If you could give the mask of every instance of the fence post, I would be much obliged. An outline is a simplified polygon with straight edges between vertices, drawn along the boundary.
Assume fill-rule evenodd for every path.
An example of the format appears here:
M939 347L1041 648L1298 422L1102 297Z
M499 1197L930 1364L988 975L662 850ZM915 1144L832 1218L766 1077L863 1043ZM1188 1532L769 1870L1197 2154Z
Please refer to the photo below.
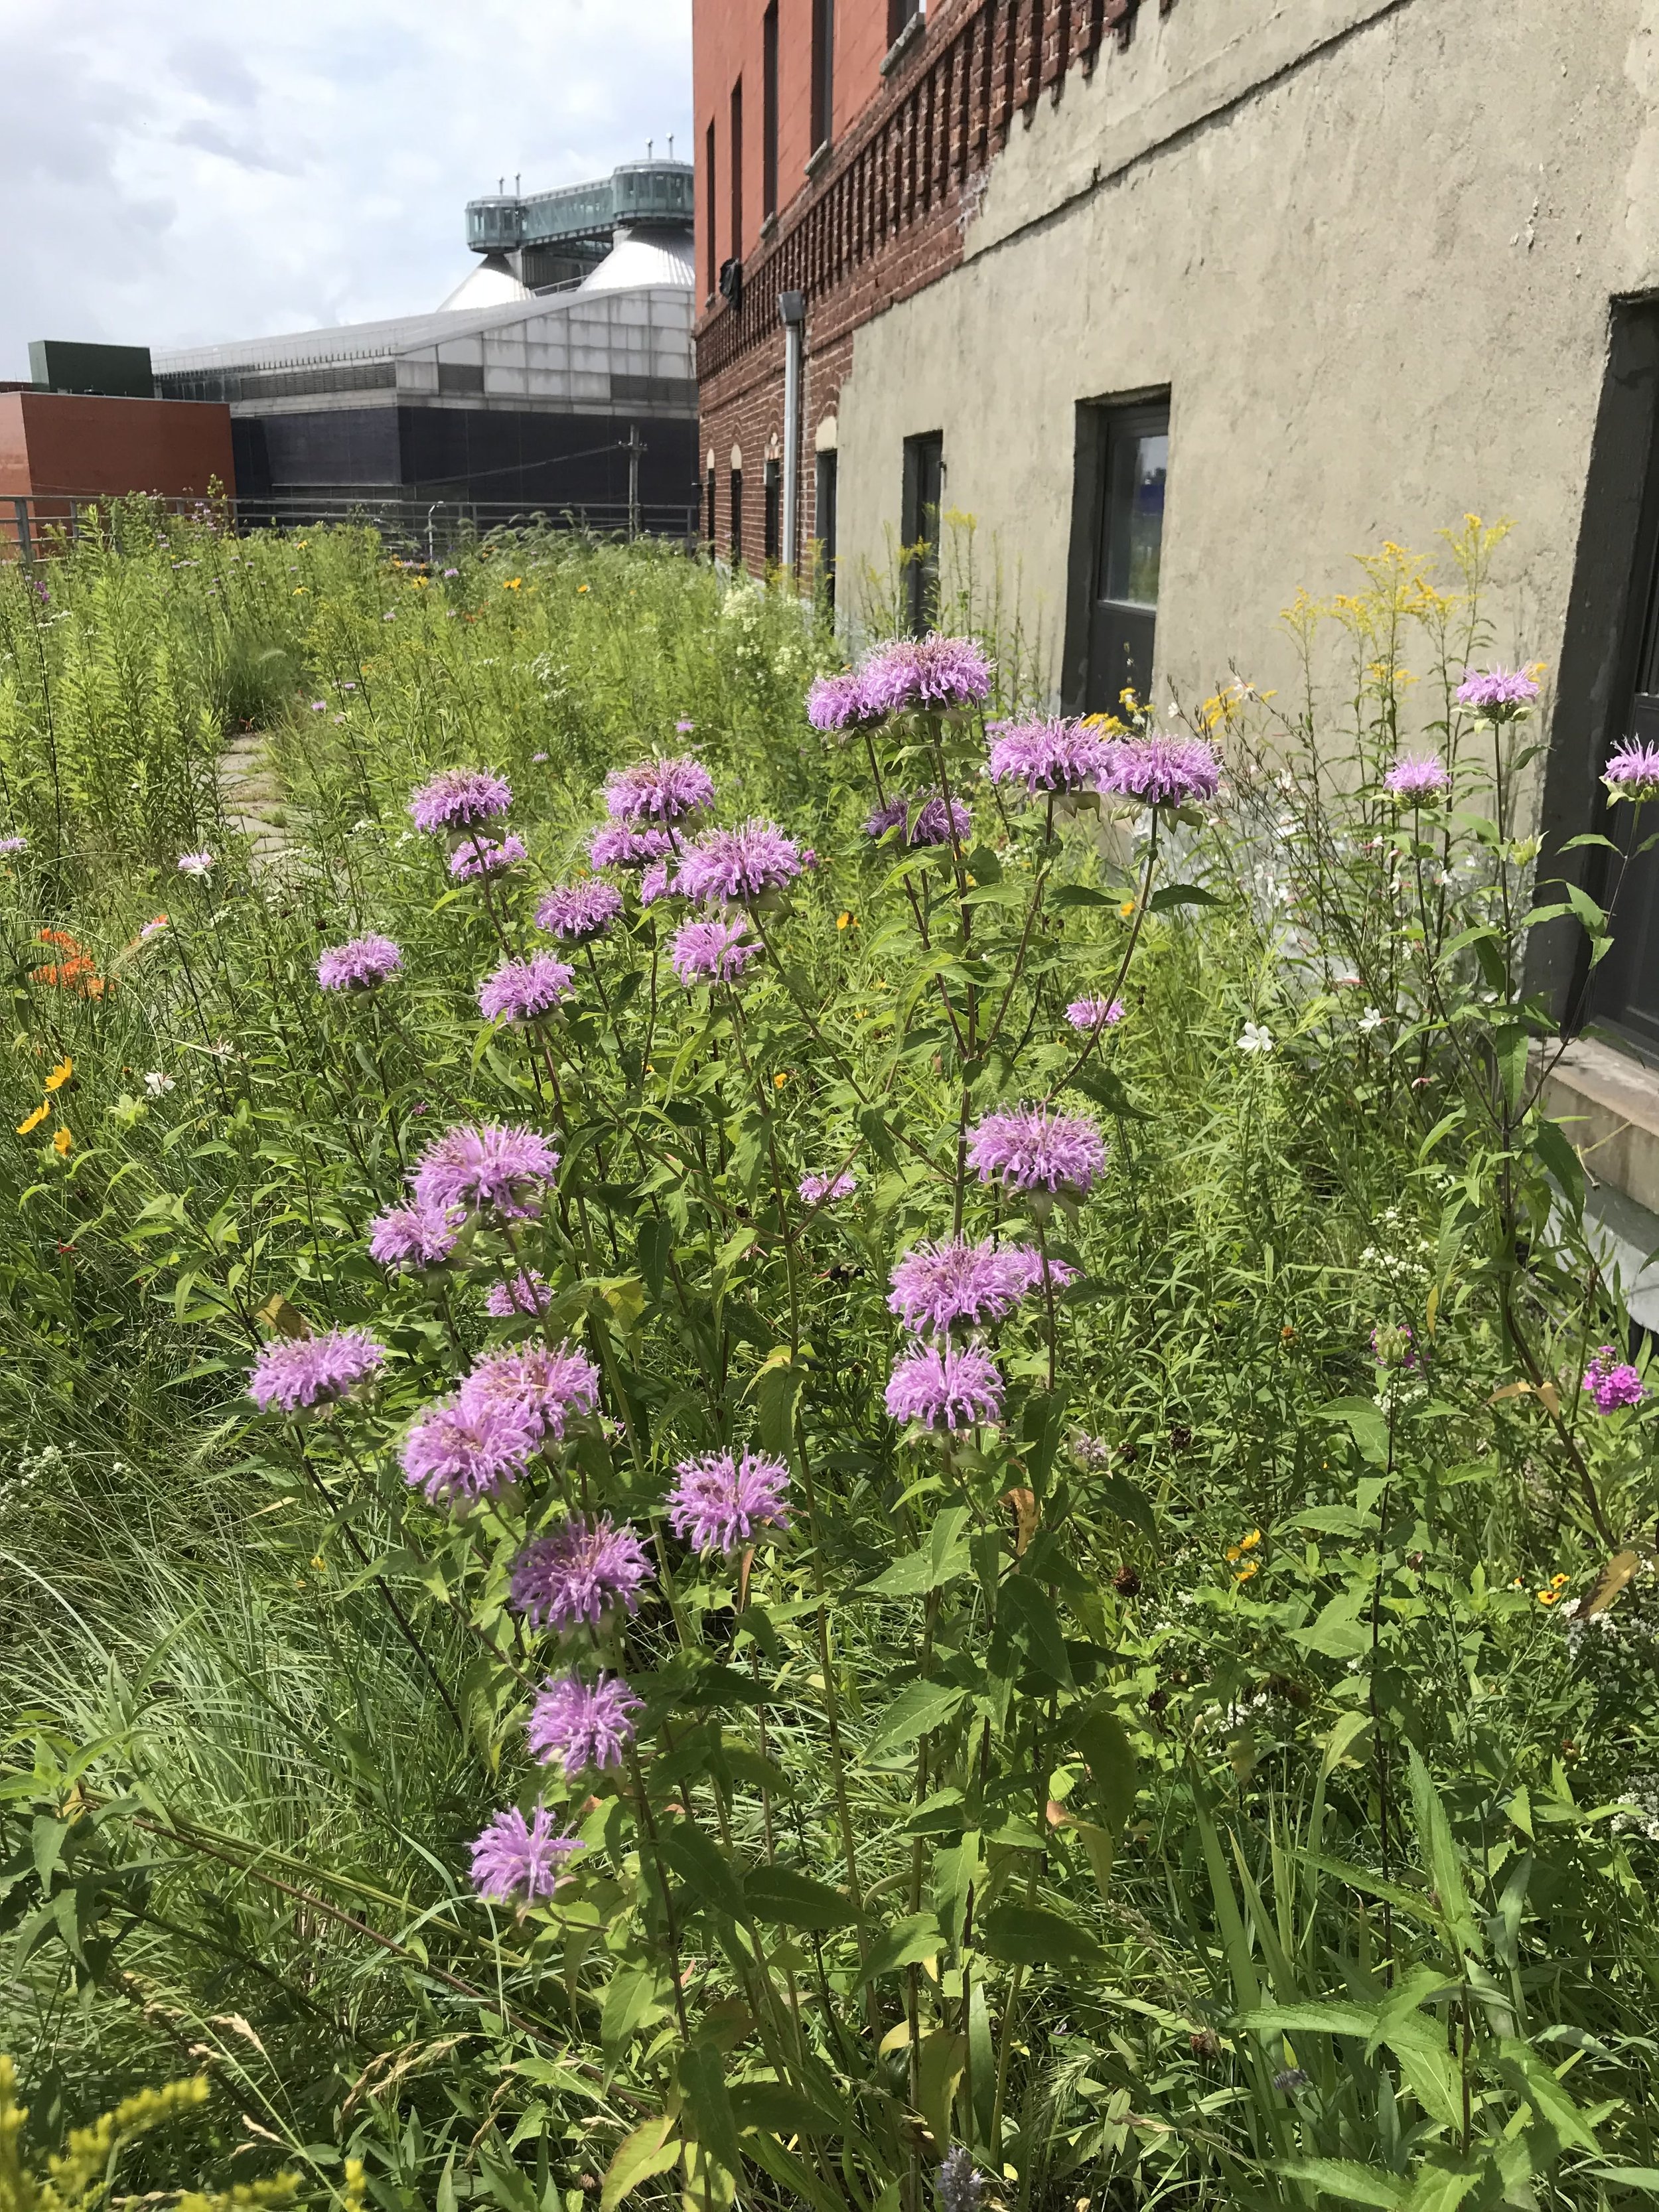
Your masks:
M28 497L21 495L13 497L11 503L20 551L20 557L26 570L32 573L33 562Z

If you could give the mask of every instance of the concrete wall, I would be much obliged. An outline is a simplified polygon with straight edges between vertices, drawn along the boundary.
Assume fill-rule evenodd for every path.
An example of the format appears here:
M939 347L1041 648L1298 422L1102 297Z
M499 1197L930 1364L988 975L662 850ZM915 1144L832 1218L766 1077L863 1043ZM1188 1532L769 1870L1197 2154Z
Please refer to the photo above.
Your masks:
M1167 386L1172 396L1171 455L1158 633L1159 668L1187 693L1212 688L1235 665L1269 683L1286 675L1274 618L1301 583L1320 592L1352 586L1349 556L1389 538L1419 547L1468 509L1517 519L1504 568L1519 580L1501 617L1499 651L1559 659L1613 296L1659 286L1659 0L1191 0L1162 21L1144 9L1132 44L1036 106L993 161L959 268L858 330L839 404L839 534L843 579L861 557L880 567L899 526L903 437L943 429L949 506L972 512L1056 657L1066 611L1077 403Z

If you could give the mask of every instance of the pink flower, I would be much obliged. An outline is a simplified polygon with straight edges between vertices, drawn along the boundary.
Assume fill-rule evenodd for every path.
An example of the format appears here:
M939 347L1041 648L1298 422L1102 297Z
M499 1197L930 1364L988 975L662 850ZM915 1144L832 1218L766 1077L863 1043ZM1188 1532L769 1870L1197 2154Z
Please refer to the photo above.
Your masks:
M754 1539L763 1527L787 1528L788 1470L781 1460L744 1452L740 1461L726 1451L683 1461L677 1464L678 1480L667 1498L668 1517L673 1532L701 1552L717 1550L727 1555Z
M916 1346L894 1366L885 1392L886 1410L896 1422L921 1421L931 1428L950 1429L1001 1420L1003 1380L990 1358L975 1346L959 1347L947 1341L941 1346Z
M261 1348L251 1372L249 1394L263 1413L274 1409L292 1415L343 1400L366 1383L385 1364L386 1348L362 1329L333 1330L316 1336L274 1340Z
M680 981L689 989L699 984L735 981L763 948L745 937L745 925L742 919L695 921L683 924L672 941L672 963Z
M986 1115L972 1134L967 1157L985 1183L995 1179L1018 1189L1085 1194L1104 1170L1107 1148L1095 1123L1086 1117L1064 1115L1043 1104Z
M498 1814L471 1846L472 1878L475 1888L485 1898L504 1903L537 1904L552 1898L563 1863L584 1847L578 1838L555 1832L547 1808L538 1806L529 1823L516 1808Z
M1540 696L1540 684L1524 670L1510 671L1498 667L1481 672L1471 668L1466 669L1464 679L1456 694L1458 703L1472 708L1478 714L1495 723L1518 718Z
M558 1759L568 1780L588 1770L620 1767L635 1740L634 1714L643 1703L622 1677L603 1672L591 1686L574 1674L548 1678L536 1700L526 1732L531 1755L547 1765Z
M1419 804L1435 799L1443 794L1450 787L1450 777L1437 753L1421 757L1403 753L1398 756L1383 778L1384 788L1395 796Z
M510 1571L510 1603L534 1624L562 1630L582 1620L597 1628L614 1606L622 1606L629 1614L638 1611L638 1588L653 1572L638 1538L631 1528L617 1528L606 1516L586 1518L577 1515L552 1534L532 1541L514 1559Z
M512 802L512 788L503 778L486 771L462 769L441 769L412 793L407 808L417 828L425 832L453 831L475 826L504 813Z
M1600 1347L1585 1370L1584 1386L1590 1394L1599 1413L1606 1414L1641 1403L1646 1393L1636 1367L1619 1359L1614 1346L1607 1344Z
M1124 1017L1125 1008L1121 1000L1114 999L1109 1001L1102 995L1080 999L1067 1006L1066 1018L1069 1024L1080 1030L1095 1031L1118 1024Z

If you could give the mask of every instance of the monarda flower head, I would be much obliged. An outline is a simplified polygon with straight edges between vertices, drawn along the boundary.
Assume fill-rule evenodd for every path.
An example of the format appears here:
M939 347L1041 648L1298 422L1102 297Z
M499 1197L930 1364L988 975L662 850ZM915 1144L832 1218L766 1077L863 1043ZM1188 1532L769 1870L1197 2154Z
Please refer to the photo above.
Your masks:
M1173 738L1157 735L1119 740L1109 748L1109 761L1101 777L1099 788L1152 806L1176 805L1214 799L1219 787L1220 763L1211 745L1198 738Z
M929 635L921 639L896 638L874 648L858 670L864 719L913 710L933 711L971 708L982 702L991 690L993 665L975 640Z
M1076 793L1091 786L1110 763L1113 749L1099 733L1077 720L1037 716L997 726L988 751L988 774L993 783L1022 783L1030 793Z
M899 1422L919 1421L930 1428L954 1430L980 1423L1000 1423L1004 1402L1001 1376L988 1356L975 1346L958 1346L947 1340L940 1346L915 1346L894 1365L886 1388L884 1403L890 1417Z
M404 1435L400 1457L406 1481L434 1504L461 1509L507 1490L524 1475L541 1442L535 1423L520 1408L501 1405L465 1407L459 1401L434 1404L417 1417Z
M1118 1024L1124 1018L1125 1009L1123 1002L1117 999L1108 1000L1102 995L1080 999L1069 1004L1066 1012L1066 1022L1073 1028L1091 1033Z
M807 1204L817 1206L835 1203L853 1194L856 1188L856 1178L848 1170L832 1174L809 1173L801 1178L798 1186L799 1197Z
M948 804L941 795L927 797L900 798L875 811L865 823L866 834L874 840L897 828L902 833L902 842L914 849L963 842L971 832L972 817L967 805L954 798Z
M460 1207L470 1212L492 1213L504 1219L532 1218L538 1212L538 1194L556 1172L560 1155L541 1135L529 1129L487 1124L448 1129L427 1149L410 1178L417 1203L426 1208Z
M806 699L806 714L810 726L824 732L834 732L857 726L866 720L879 719L879 708L872 717L866 710L865 690L861 678L854 671L818 678L809 688Z
M177 871L198 879L204 879L210 877L216 864L215 857L210 852L201 850L179 855L176 864Z
M596 1368L583 1352L567 1343L550 1350L540 1345L488 1355L480 1360L461 1384L456 1403L468 1415L501 1406L520 1413L540 1437L563 1441L568 1425L598 1407L599 1379Z
M1659 798L1659 746L1630 739L1611 752L1601 775L1612 801L1628 800L1640 804Z
M605 935L623 910L623 895L611 884L598 878L556 888L544 896L535 910L536 927L563 941L575 945L589 943Z
M659 824L680 821L713 805L716 792L712 776L701 763L688 756L639 761L609 776L605 787L606 811L612 821L632 823L642 822Z
M487 1020L527 1024L544 1018L573 994L574 969L549 953L537 953L526 961L507 961L483 981L478 991L479 1009Z
M378 1265L392 1270L434 1268L443 1265L452 1255L466 1217L459 1206L441 1206L418 1204L385 1211L370 1223L368 1252Z
M537 1807L529 1822L516 1808L498 1814L471 1845L472 1882L479 1895L496 1902L533 1905L552 1898L561 1870L567 1861L584 1847L579 1838L555 1832L547 1808Z
M782 891L801 872L804 864L800 848L774 823L753 818L738 829L710 830L684 852L674 883L674 890L697 904L732 903L751 904Z
M371 933L324 950L319 956L316 970L319 988L331 991L374 989L401 971L403 963L401 951L394 941L383 935Z
M763 948L745 936L745 923L740 919L688 921L678 930L673 939L671 957L677 975L688 990L698 985L734 981Z
M527 849L520 837L511 832L499 842L488 839L470 840L452 853L448 872L458 881L469 881L502 872L527 857Z
M442 769L411 793L407 809L417 829L428 833L452 832L468 829L501 816L512 804L513 792L505 779L487 771L465 769Z
M1601 1346L1585 1370L1584 1383L1599 1413L1605 1415L1641 1403L1645 1395L1640 1376L1633 1365L1620 1360L1615 1348L1610 1345Z
M638 868L664 859L676 852L675 840L665 829L638 828L623 823L607 822L597 827L589 838L588 854L591 865L597 869L605 867Z
M485 1297L486 1310L492 1317L506 1319L520 1316L539 1316L547 1310L551 1289L545 1278L534 1269L520 1269L505 1281L491 1285Z
M1540 696L1540 685L1528 672L1497 667L1483 672L1468 667L1456 695L1457 702L1492 723L1513 720L1527 711Z
M631 1614L638 1611L638 1587L653 1574L639 1539L631 1528L617 1528L607 1516L574 1516L551 1534L533 1540L514 1558L510 1571L510 1604L535 1625L563 1630L581 1620L596 1628L617 1606Z
M888 1307L915 1334L943 1336L957 1328L974 1328L1004 1319L1025 1296L1041 1285L1044 1278L1043 1255L1033 1248L1018 1245L1002 1247L957 1242L916 1247L892 1269ZM1048 1281L1058 1289L1074 1279L1075 1271L1062 1261L1050 1261L1047 1268Z
M718 1551L727 1555L753 1540L763 1527L787 1528L788 1470L781 1460L744 1452L740 1460L728 1452L698 1456L676 1463L678 1480L667 1497L668 1518L673 1532L699 1552Z
M1397 757L1383 777L1383 787L1392 795L1416 805L1430 804L1442 797L1450 787L1450 776L1437 753L1422 756L1402 753Z
M548 1679L535 1702L526 1731L530 1753L545 1765L559 1760L568 1780L590 1769L601 1771L621 1766L636 1736L632 1716L643 1702L620 1676L602 1673L592 1686L574 1674Z
M997 1180L1015 1189L1082 1195L1105 1170L1106 1145L1096 1124L1085 1116L1068 1115L1041 1104L986 1115L970 1136L968 1158L983 1182Z
M386 1348L362 1329L331 1331L313 1337L274 1340L261 1348L250 1374L249 1395L262 1412L275 1410L292 1415L310 1412L346 1398L367 1382L384 1365Z

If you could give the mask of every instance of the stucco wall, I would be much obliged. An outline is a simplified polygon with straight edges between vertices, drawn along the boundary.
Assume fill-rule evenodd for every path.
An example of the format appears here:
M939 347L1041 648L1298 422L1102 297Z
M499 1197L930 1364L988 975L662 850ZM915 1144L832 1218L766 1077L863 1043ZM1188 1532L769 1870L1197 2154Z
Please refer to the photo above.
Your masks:
M1187 693L1238 666L1267 682L1286 673L1274 617L1300 583L1325 591L1349 583L1348 556L1387 538L1419 546L1467 510L1516 518L1498 647L1558 658L1604 362L1610 298L1659 283L1659 0L1205 0L1156 21L1146 10L1132 47L1037 110L994 163L961 268L858 331L839 409L842 562L884 564L899 523L903 437L943 429L949 506L973 513L1057 659L1066 599L1076 403L1167 386L1172 392L1171 455L1158 633L1159 668Z

